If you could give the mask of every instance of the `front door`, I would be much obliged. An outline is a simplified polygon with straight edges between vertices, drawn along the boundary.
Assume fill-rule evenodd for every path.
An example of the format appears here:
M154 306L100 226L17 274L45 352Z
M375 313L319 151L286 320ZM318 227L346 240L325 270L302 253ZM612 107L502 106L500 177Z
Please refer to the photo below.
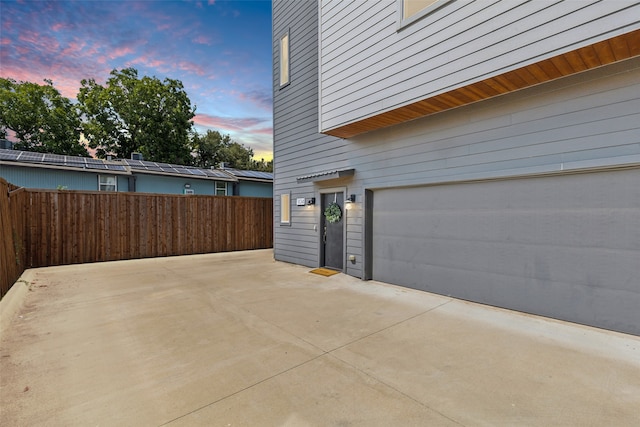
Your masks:
M321 262L326 267L339 270L343 270L343 245L344 223L344 192L338 192L336 193L328 193L322 195L321 214L322 219L321 224L322 237ZM332 210L334 214L339 212L339 215L333 215L333 218L326 218L325 211L333 204L337 204L339 211L333 207Z

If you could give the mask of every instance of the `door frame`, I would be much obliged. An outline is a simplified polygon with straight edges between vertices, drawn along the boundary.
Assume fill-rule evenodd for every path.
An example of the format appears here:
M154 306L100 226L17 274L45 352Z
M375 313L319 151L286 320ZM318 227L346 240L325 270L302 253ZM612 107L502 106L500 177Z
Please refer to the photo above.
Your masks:
M322 227L321 227L323 219L322 200L322 196L326 194L342 192L344 197L346 198L347 190L347 186L341 187L331 187L319 189L318 193L319 207L320 205L318 220L318 244L317 265L321 268L324 264L323 244L322 237ZM346 273L347 263L347 256L346 252L347 248L347 240L346 225L348 217L346 206L343 209L342 231L343 235L342 262L343 266L341 271Z

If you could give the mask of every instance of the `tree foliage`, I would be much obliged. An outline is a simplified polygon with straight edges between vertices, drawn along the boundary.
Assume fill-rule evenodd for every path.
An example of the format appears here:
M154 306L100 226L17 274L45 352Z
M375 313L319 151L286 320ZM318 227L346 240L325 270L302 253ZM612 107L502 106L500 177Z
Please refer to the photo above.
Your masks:
M15 148L31 151L44 152L67 155L79 155L88 156L87 150L80 142L81 123L77 110L68 98L62 96L50 80L45 80L45 86L29 82L17 82L12 79L0 78L0 137L6 138L9 130L13 131L17 140Z
M96 156L103 158L110 154L122 158L129 158L133 152L141 152L146 160L182 164L189 164L192 160L189 147L189 135L194 123L190 120L195 116L195 111L181 81L166 78L162 81L155 77L138 77L138 71L132 68L127 68L119 71L114 69L104 87L92 79L82 81L78 96L79 106L85 118L83 130L91 148L96 149Z
M217 131L208 130L204 135L194 134L191 143L195 166L203 168L218 167L222 162L233 168L245 170L249 170L272 171L272 162L259 161L253 160L253 150L237 142L233 141L229 135L224 135Z
M233 168L249 170L273 171L273 163L253 160L253 150L217 131L209 130L203 135L193 132L193 119L195 111L181 81L166 78L162 81L155 77L138 77L137 69L128 68L120 70L113 69L104 87L92 79L82 79L76 106L56 90L50 80L45 80L45 85L0 78L0 138L6 138L10 129L18 141L14 147L20 149L69 155L89 155L85 146L80 141L81 131L99 159L111 155L120 158L129 158L133 152L141 152L146 160L196 166L205 168L216 167L223 163Z
M222 162L229 161L222 153L223 149L232 142L229 135L223 135L217 131L208 130L203 136L197 133L192 134L191 146L194 156L193 165L199 167L204 168L217 167Z

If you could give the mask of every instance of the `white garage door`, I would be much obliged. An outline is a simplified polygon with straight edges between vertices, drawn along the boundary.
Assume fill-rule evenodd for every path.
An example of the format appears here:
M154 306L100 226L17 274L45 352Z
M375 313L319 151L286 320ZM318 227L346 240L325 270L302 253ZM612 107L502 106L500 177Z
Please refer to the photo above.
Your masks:
M636 334L640 333L640 169L623 170L558 176L408 188L377 190L373 196L372 255L373 279L499 306Z

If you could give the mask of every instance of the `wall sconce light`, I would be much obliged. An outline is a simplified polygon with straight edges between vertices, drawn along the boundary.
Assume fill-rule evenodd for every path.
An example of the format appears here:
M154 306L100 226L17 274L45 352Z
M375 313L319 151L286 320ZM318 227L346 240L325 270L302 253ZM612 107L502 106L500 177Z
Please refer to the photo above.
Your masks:
M308 198L306 204L309 205L315 205L315 197L310 197L312 198Z
M188 189L192 186L188 183L185 183L184 186L184 188Z
M356 199L356 195L354 194L352 194L348 196L348 198L344 201L347 203L354 203Z

